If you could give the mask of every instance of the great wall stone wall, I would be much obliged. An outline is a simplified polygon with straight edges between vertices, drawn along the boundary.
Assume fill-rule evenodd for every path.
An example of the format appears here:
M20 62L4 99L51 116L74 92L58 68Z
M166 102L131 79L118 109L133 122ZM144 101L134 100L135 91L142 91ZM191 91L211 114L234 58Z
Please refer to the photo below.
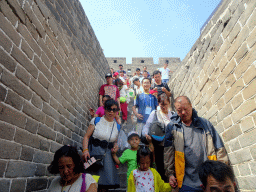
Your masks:
M256 94L256 43L256 8L256 0L238 0L234 1L228 0L224 0L202 32L201 35L174 74L172 80L169 85L172 90L175 97L181 95L186 95L191 99L193 104L200 115L210 120L217 129L223 139L231 161L241 191L256 191Z
M54 152L63 144L73 144L81 147L81 141L89 122L88 109L91 107L95 109L98 103L98 89L104 81L104 74L109 70L109 66L98 41L79 1L75 0L0 0L0 192L33 191L45 191L53 177L46 170L47 165L51 162ZM223 0L222 4L202 32L199 38L173 75L170 85L175 97L184 94L191 98L193 104L200 114L212 122L224 140L241 191L256 191L256 115L255 111L256 107L256 62L256 26L256 0Z
M52 160L54 152L63 144L69 144L80 146L90 119L88 109L98 107L98 89L105 79L105 73L110 70L106 58L80 3L79 0L0 0L0 192L44 191L48 186L51 178L46 168Z

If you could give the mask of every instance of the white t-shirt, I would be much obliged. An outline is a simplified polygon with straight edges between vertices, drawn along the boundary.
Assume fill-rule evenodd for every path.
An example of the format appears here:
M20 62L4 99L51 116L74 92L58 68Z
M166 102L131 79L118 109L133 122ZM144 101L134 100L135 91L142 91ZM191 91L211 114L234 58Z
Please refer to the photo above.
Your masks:
M64 187L63 188L63 192L68 192L66 191L75 192L80 192L81 190L82 183L83 179L82 178L82 173L81 175L72 185L68 185ZM62 186L60 185L60 181L61 177L59 176L52 181L50 186L48 190L48 192L61 192L62 190ZM86 181L86 191L87 191L92 183L96 183L96 182L90 174L86 174L85 183Z
M166 68L167 69L161 68L159 69L160 73L161 71L162 79L169 79L169 75L170 69Z
M92 136L100 140L104 140L109 141L109 137L110 139L110 142L115 142L118 136L118 133L117 124L115 120L112 122L108 122L103 115L100 120L96 125ZM95 119L96 118L93 118L90 123L91 125L95 125L94 123ZM114 123L114 127L113 130L112 135L111 135L111 131L113 126ZM111 136L111 138L110 138L110 134Z
M137 169L136 168L133 172L133 174L135 181L136 191L143 192L154 192L155 190L153 173L152 172L150 169L146 171L141 171Z

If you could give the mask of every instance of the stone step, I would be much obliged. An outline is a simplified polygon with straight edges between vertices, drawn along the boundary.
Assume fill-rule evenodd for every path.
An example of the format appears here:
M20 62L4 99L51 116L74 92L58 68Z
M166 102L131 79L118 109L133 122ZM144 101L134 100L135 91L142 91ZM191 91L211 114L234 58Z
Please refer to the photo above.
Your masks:
M115 189L110 189L109 192L126 192L128 190L125 188L119 188Z

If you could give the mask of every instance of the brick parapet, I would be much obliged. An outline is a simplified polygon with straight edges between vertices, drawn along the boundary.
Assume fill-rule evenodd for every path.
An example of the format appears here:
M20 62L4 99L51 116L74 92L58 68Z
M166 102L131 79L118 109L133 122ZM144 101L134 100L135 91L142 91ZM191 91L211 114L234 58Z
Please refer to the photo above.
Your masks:
M221 136L224 142L230 158L241 191L256 190L255 182L256 178L255 166L256 162L256 143L255 139L256 135L256 85L256 72L256 56L255 52L256 48L256 40L255 36L256 32L255 22L256 10L256 2L251 0L233 1L225 0L213 16L194 45L174 73L169 86L171 87L174 97L181 95L187 95L191 100L193 105L198 112L200 116L210 120Z
M45 191L49 185L52 178L46 168L52 160L55 151L64 144L70 144L81 148L81 142L90 121L89 108L98 108L98 90L105 80L105 75L109 70L109 66L100 45L79 1L75 0L7 0L0 2L0 126L0 191Z

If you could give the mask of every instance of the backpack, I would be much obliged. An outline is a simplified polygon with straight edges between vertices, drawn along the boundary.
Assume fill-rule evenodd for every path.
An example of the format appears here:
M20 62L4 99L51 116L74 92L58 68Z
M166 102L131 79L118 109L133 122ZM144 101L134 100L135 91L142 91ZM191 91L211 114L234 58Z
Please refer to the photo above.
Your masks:
M148 134L153 138L151 139L155 140L157 142L161 143L164 139L165 135L165 131L166 127L164 123L159 122L158 118L157 117L157 110L155 110L155 113L154 118L151 124L150 123L149 132Z

